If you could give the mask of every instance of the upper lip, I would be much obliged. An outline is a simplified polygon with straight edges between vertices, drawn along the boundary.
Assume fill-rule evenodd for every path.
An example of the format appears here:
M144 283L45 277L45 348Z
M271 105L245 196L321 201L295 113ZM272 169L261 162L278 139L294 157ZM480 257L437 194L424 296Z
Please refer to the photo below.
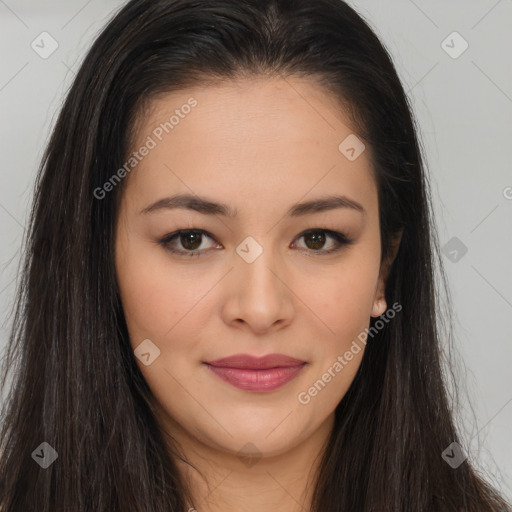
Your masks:
M209 365L219 367L224 367L244 369L266 369L298 366L306 362L283 354L269 354L262 357L257 357L246 354L238 354L213 361L205 362Z

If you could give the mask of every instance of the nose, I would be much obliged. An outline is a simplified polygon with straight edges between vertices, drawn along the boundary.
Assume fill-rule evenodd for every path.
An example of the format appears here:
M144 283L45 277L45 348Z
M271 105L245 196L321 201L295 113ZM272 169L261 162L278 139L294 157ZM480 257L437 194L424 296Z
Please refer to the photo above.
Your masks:
M293 293L289 283L291 279L281 258L273 251L265 248L254 261L250 262L237 254L235 255L234 268L228 277L229 281L228 292L222 310L223 319L228 324L246 328L258 335L283 328L291 322L294 314Z

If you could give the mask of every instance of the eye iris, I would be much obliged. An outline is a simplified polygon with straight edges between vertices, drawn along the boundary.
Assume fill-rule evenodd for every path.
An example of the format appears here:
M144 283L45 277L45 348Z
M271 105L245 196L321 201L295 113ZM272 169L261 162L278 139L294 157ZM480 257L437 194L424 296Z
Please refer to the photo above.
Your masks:
M305 241L308 246L307 242L309 238L313 240L313 247L309 247L309 248L314 249L321 249L322 247L325 243L325 235L320 232L312 232L304 235Z
M194 250L198 248L201 244L201 234L197 232L185 232L180 235L180 239L182 244L185 249Z

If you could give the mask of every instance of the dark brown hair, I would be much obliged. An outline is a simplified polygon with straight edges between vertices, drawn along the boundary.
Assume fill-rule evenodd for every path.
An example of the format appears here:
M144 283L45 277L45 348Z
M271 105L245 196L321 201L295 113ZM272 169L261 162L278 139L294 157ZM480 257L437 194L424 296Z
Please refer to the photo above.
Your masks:
M430 204L429 187L411 108L388 53L365 20L342 0L131 0L115 16L96 39L79 70L63 106L41 164L30 221L11 337L4 363L3 389L10 370L14 379L2 412L0 476L0 510L7 512L95 512L184 511L188 499L173 459L156 424L149 391L134 359L118 292L114 262L114 233L122 185L99 199L93 194L124 164L142 108L158 94L250 76L312 77L347 108L359 136L370 148L378 186L382 262L390 253L392 237L403 228L403 238L386 285L387 304L400 303L403 311L370 339L354 382L336 409L335 424L315 487L313 511L477 512L510 510L504 500L466 461L454 470L440 455L457 437L441 363L441 321L450 317L441 311L434 269L436 261L442 272ZM57 451L58 459L44 470L31 455L45 441Z

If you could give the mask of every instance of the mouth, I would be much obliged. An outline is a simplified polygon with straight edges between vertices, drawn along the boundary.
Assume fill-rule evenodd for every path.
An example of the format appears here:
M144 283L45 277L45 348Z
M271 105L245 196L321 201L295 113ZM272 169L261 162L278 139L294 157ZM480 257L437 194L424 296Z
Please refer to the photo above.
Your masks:
M238 354L233 356L203 363L215 374L224 381L240 389L248 391L258 392L271 391L279 388L296 377L306 365L306 361L294 358L281 354L270 354L261 358L243 354Z

